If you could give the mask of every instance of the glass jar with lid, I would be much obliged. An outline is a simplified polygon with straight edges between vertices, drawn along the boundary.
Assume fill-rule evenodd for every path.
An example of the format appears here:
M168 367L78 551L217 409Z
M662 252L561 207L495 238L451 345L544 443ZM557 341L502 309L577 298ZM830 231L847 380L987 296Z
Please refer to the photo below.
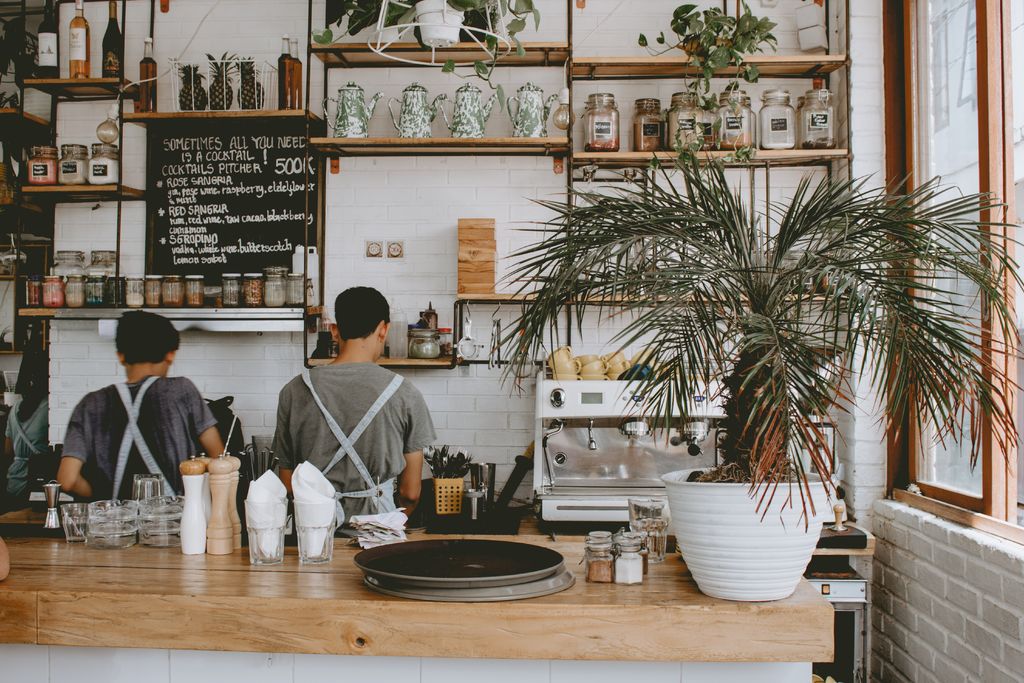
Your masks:
M724 92L719 96L718 125L718 140L721 149L734 150L753 146L755 142L755 121L753 112L750 106L751 100L744 90L734 90L729 92Z
M94 307L104 306L105 300L105 291L106 279L104 275L89 274L85 281L85 302L87 306Z
M115 184L119 182L119 154L117 144L95 143L92 147L92 157L88 165L88 180L90 184Z
M69 275L66 280L64 297L66 306L70 308L80 308L86 306L86 277L83 275Z
M426 328L410 328L408 334L408 354L409 358L418 359L434 359L439 358L441 354L439 334L437 330Z
M443 328L438 328L440 348L440 355L443 357L452 357L454 349L453 344L453 333L452 328Z
M226 307L237 307L241 305L242 274L238 273L226 273L222 275L222 304Z
M199 307L203 306L204 300L204 277L201 275L194 274L185 276L185 284L184 295L185 305L189 307Z
M279 276L283 278L287 276L289 269L283 266L268 266L263 269L264 277L275 276Z
M634 106L633 133L633 151L648 152L659 151L662 147L663 131L662 133L663 120L660 100L653 98L642 98L636 100Z
M112 250L92 250L90 256L90 263L86 274L96 274L111 277L115 275L116 269L116 252Z
M303 306L305 295L305 279L303 273L289 273L286 278L286 304L289 306Z
M286 286L285 277L277 273L266 275L264 286L264 304L268 307L281 307L285 305L286 299Z
M61 148L61 155L58 178L60 185L75 185L87 183L87 167L89 159L88 149L85 145L75 144L63 144Z
M81 275L85 275L85 256L83 251L62 251L55 252L53 274L58 276Z
M243 288L243 302L246 307L262 307L264 304L264 285L262 273L247 273L244 275Z
M27 182L31 185L53 185L57 183L57 177L58 155L56 146L31 146L28 162L28 173Z
M632 585L643 583L643 559L640 553L644 539L640 533L626 532L619 537L617 547L618 552L615 560L614 579L616 584Z
M162 281L161 296L163 305L169 307L182 307L184 303L184 286L182 277L178 275L165 275Z
M141 276L135 275L125 277L125 305L129 308L140 308L144 306L145 302L145 282Z
M677 92L672 95L671 106L667 113L666 132L666 148L677 151L684 149L699 150L705 145L704 130L707 116L705 111L700 108L697 94L689 92Z
M778 89L765 91L762 95L762 105L759 115L759 121L760 133L759 137L761 149L770 150L778 150L793 149L796 145L796 113L790 103L791 97L788 91Z
M39 275L29 275L26 279L26 296L25 303L27 307L38 307L42 305L43 276Z
M585 549L584 558L586 581L593 583L612 583L614 579L614 558L612 552L613 545L611 532L605 531L593 531L588 534L585 540Z
M43 306L49 308L59 308L65 306L65 284L63 278L57 275L49 275L44 277L43 283L42 298Z
M162 284L163 276L152 274L145 276L144 291L145 305L148 307L160 307L162 298Z
M594 93L588 96L584 118L585 140L585 150L589 152L598 152L603 151L612 152L620 150L620 118L614 95L610 93Z
M800 144L803 149L832 149L836 147L837 141L835 130L835 113L833 97L831 92L825 88L823 79L815 79L813 89L804 94L804 102L800 110L801 128Z

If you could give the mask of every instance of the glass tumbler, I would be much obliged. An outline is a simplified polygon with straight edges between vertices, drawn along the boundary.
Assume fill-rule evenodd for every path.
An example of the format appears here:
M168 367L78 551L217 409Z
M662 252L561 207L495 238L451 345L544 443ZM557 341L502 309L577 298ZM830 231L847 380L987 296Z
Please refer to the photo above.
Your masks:
M335 513L336 505L333 500L328 503L295 503L296 524L299 558L301 564L316 564L330 562L333 556L334 534L337 522Z
M122 549L136 545L138 528L138 502L133 500L109 500L88 503L87 544L91 547L106 549Z
M659 563L665 561L670 518L667 500L656 498L628 498L630 531L645 535L644 547L648 550L648 563Z
M69 543L85 542L88 517L88 503L67 503L60 506L61 518L66 540Z
M149 474L135 474L133 479L132 496L132 500L139 501L155 497L164 496L165 492L163 488L163 479L161 475Z
M269 565L283 563L285 533L289 523L287 515L287 501L258 502L246 500L245 507L248 536L250 563L254 565Z
M157 496L143 499L139 501L139 515L138 520L140 545L155 547L179 547L181 543L181 521L184 505L184 497L178 496Z

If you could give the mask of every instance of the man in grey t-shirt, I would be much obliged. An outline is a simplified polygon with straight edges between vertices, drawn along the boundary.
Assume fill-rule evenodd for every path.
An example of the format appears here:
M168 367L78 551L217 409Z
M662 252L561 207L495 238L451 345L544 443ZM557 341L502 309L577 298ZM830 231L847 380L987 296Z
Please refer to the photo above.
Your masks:
M290 491L292 471L304 460L317 467L334 485L346 516L377 513L394 509L396 504L411 512L420 496L424 447L432 444L436 436L428 407L419 391L397 375L375 364L383 351L390 320L388 301L375 289L358 286L341 293L335 303L336 330L340 343L340 354L330 365L307 371L287 384L280 392L274 450L281 463L281 478Z

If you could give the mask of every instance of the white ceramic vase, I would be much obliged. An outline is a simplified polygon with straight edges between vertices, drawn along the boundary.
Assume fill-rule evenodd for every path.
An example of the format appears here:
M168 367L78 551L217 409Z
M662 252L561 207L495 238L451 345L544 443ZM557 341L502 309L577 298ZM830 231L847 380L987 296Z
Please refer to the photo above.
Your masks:
M416 22L420 24L420 33L423 43L429 47L438 48L449 47L459 42L459 36L463 23L464 13L447 5L447 0L422 0L415 5Z
M683 470L667 474L661 478L666 486L671 516L671 525L686 564L701 592L712 597L738 601L768 601L785 599L794 592L810 560L819 538L823 522L831 516L830 499L818 476L810 476L809 486L814 508L809 525L804 523L802 499L796 486L780 485L765 515L746 484L687 482L689 475L697 470Z

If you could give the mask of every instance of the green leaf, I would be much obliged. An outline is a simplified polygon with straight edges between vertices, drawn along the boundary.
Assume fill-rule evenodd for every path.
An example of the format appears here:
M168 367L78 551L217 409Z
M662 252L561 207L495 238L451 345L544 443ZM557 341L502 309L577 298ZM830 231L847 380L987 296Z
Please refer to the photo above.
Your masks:
M452 73L455 71L456 65L455 61L449 58L444 64L442 68L442 73Z
M746 81L751 82L756 82L759 78L760 74L759 69L756 65L747 65L744 70L744 77Z
M516 18L508 23L507 27L510 34L513 35L522 31L526 29L526 20L522 18Z
M643 47L648 47L648 41L645 35L641 33L639 36L638 41L638 46Z
M541 18L541 14L539 10L536 9L532 10L533 19L534 19L535 30L539 30L540 26Z
M481 61L474 61L474 68L476 75L485 80L488 80L492 71L492 67L488 64Z
M664 32L660 32L656 39L657 43L662 45L666 44L666 38Z
M518 37L512 37L513 42L517 56L522 57L526 55L526 51Z
M329 45L333 43L333 32L329 27L325 27L324 30L318 33L314 32L313 34L313 38L316 43L324 45Z
M499 84L495 86L498 98L498 102L499 110L502 110L506 108L506 99L504 90L502 85Z

